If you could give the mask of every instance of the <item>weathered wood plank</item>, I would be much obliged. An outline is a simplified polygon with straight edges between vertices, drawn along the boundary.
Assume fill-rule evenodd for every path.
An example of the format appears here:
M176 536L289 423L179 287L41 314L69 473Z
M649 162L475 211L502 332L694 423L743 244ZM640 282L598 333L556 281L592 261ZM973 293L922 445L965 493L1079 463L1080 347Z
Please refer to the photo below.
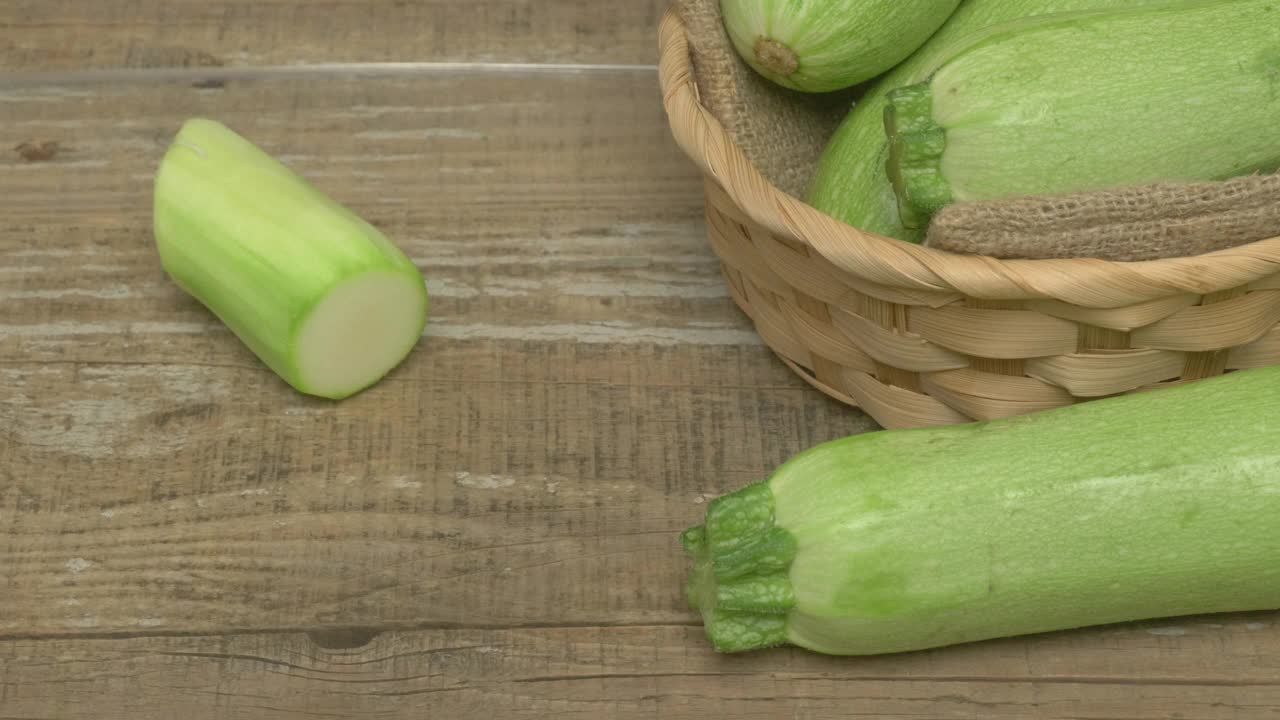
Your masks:
M594 73L567 75L483 74L462 76L358 78L296 77L235 81L218 90L199 90L180 83L0 90L11 133L56 142L62 149L51 159L30 163L14 152L0 156L6 191L0 199L0 292L5 302L5 343L10 357L41 358L40 347L86 347L83 333L94 330L108 343L130 328L133 334L199 335L214 324L191 303L178 302L153 253L149 225L151 181L165 145L185 117L202 113L228 122L383 228L423 266L432 289L434 332L443 337L548 340L757 343L732 307L701 233L700 193L694 171L669 140L651 73ZM497 329L509 325L528 328L527 332Z
M244 78L212 91L174 82L10 90L1 96L14 128L51 129L65 150L45 162L6 156L0 219L0 566L8 592L0 593L0 635L288 628L359 625L690 622L679 588L684 568L674 534L697 520L706 497L751 482L806 446L869 426L863 418L811 392L768 352L730 301L702 233L697 177L668 139L652 73L614 73ZM225 119L389 232L423 267L433 294L431 326L419 349L385 382L343 404L304 398L287 389L207 313L166 280L150 243L150 181L165 144L183 117L198 113Z
M323 63L449 61L653 64L656 56L656 28L665 0L64 0L10 0L0 4L0 69L38 71L122 68L291 65Z
M583 212L599 229L601 221L644 223L691 219L702 198L695 171L670 139L654 73L644 69L588 72L505 71L500 69L411 73L232 73L212 84L180 77L142 75L140 82L105 85L83 75L63 85L0 87L6 137L15 141L0 153L0 167L6 178L5 223L58 221L74 209L99 222L148 211L151 177L161 153L183 120L194 115L212 116L236 128L344 200L432 231L485 238L504 228L524 236L528 253L539 256L538 238L565 227L557 219L571 211L570 224ZM25 141L56 144L56 153L33 160L15 147ZM477 210L498 213L497 221L511 221L504 208L520 212L517 225L476 225ZM75 193L75 208L68 206L66 193Z
M354 632L0 642L0 717L116 718L165 717L271 720L278 718L446 717L725 718L952 717L1074 719L1190 717L1217 720L1271 717L1280 700L1275 658L1280 641L1274 614L1190 618L1173 626L1146 623L983 643L928 652L867 658L827 658L788 649L741 656L719 656L708 650L699 628L671 626L423 630L370 634Z
M588 346L458 341L436 345L408 372L341 406L300 400L258 370L192 365L72 364L6 366L3 411L5 469L0 480L0 562L7 592L0 594L0 636L137 630L217 632L227 628L297 628L359 625L689 622L693 619L680 594L685 565L675 540L678 531L697 521L707 497L755 480L790 453L857 427L854 418L808 392L729 376L730 386L700 388L682 384L686 368L766 363L765 357L752 353L617 348L601 353ZM642 379L630 380L611 374L642 358L652 366ZM432 378L443 358L472 370Z

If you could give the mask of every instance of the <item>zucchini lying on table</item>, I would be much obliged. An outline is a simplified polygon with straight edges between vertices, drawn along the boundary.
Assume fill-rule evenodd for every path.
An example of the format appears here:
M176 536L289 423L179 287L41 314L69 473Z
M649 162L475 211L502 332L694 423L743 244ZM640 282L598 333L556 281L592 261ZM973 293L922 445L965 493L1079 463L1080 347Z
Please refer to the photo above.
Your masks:
M154 188L154 237L162 265L178 286L207 307L269 368L301 393L342 400L374 384L401 362L418 342L427 320L428 296L420 270L383 233L225 125L212 120L194 117L183 125L161 162Z
M710 641L719 651L736 652L789 643L823 653L858 655L915 650L998 637L1178 615L1280 608L1280 367L1271 367L1014 418L948 427L876 432L833 441L794 457L767 480L711 502L704 525L689 529L680 539L695 561L686 590L690 602L702 614Z
M1023 195L1048 195L1166 181L1219 180L1280 167L1280 4L1273 0L1205 0L1144 7L1050 16L993 28L969 40L914 84L891 91L886 118L890 147L888 171L898 197L900 217L907 228L924 228L934 212L950 203Z

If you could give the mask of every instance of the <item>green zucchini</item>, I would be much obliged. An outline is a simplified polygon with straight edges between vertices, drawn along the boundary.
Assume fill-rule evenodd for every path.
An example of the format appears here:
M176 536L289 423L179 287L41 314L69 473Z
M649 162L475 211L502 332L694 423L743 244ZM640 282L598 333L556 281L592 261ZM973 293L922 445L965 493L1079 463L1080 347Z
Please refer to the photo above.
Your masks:
M805 92L826 92L850 87L887 71L925 42L950 16L961 0L860 0L854 4L845 0L721 0L721 11L726 30L737 52L759 73L780 85Z
M1137 0L965 0L945 24L915 53L890 71L865 92L828 142L817 166L805 199L810 205L846 223L862 230L914 242L922 241L925 232L904 227L898 216L897 198L887 174L888 143L883 126L888 91L916 81L920 72L931 67L945 57L947 50L965 38L992 26L1026 17L1052 13L1126 7L1132 6Z
M332 399L342 399L372 385L398 364L416 344L426 323L428 298L423 279L415 265L382 233L226 126L198 117L184 124L161 161L154 187L154 235L163 267L176 284L207 307L269 368L300 392Z
M1280 5L1276 0L1213 0L1154 7L1062 15L1010 26L974 39L929 72L926 80L890 92L885 124L890 144L888 172L898 198L900 218L908 228L925 228L932 214L949 203L1022 195L1048 195L1162 181L1219 180L1280 167Z
M687 530L680 539L695 561L686 588L690 604L701 612L711 644L722 652L739 652L788 643L826 654L865 655L909 651L1001 637L1171 616L1280 608L1280 365L1003 420L946 427L874 432L824 443L785 462L769 479L712 501L703 525Z

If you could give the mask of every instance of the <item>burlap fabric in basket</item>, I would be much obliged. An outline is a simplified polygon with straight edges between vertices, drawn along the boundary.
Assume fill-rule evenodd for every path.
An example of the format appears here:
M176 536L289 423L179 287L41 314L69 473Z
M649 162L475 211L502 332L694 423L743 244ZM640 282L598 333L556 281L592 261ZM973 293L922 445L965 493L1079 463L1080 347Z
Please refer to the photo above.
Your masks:
M1280 235L1280 175L1242 177L1221 182L1169 183L1070 194L1056 197L1025 197L952 205L937 214L929 226L927 245L952 252L1030 259L1087 257L1126 261L1134 261L1198 255Z
M663 100L674 139L704 174L708 238L722 262L730 293L772 349L795 371L821 391L866 411L882 426L893 428L945 425L1016 415L1280 362L1280 236L1200 255L1127 263L1092 258L1014 259L955 254L862 232L815 210L797 198L808 176L802 171L788 177L764 156L775 137L758 129L786 124L785 113L806 113L810 128L829 128L848 107L843 98L810 112L790 103L777 114L712 112L705 97L712 86L700 77L725 60L702 34L694 51L680 9L696 24L695 0L684 0L664 17L660 30L660 76ZM788 138L801 157L816 157L822 142L806 145L803 133ZM700 4L715 13L714 0Z
M677 8L687 28L696 80L702 102L723 125L731 137L746 153L758 170L778 188L793 195L802 196L826 142L852 106L857 89L837 93L807 94L781 87L756 74L736 53L723 27L718 0L678 0Z

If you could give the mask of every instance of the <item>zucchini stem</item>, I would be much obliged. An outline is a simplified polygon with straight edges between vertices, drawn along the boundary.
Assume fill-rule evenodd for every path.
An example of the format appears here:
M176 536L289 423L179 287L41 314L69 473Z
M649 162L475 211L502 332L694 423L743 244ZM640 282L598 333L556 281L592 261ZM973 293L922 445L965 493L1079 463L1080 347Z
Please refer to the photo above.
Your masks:
M919 229L927 227L932 215L953 200L952 190L941 171L941 160L946 147L946 131L934 121L932 111L932 91L929 83L923 82L896 89L888 94L884 120L889 142L889 152L886 169L898 200L900 220L907 229Z
M797 549L794 537L787 531L775 525L773 490L765 483L758 483L718 499L709 506L705 525L688 529L680 536L683 547L695 560L685 592L691 606L702 614L709 639L719 652L734 653L776 646L786 642L786 620L796 601L789 574Z

